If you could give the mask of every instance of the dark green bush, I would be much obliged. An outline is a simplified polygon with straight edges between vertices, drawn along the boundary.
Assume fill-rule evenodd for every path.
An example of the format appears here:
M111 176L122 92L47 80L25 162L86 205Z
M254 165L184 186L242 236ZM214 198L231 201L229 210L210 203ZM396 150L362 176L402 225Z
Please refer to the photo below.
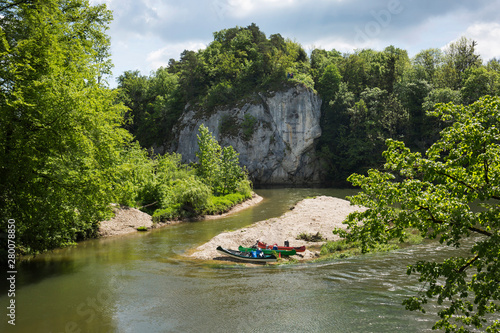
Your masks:
M243 194L239 193L233 193L223 196L215 197L211 197L208 201L207 206L204 213L212 215L215 214L219 214L227 211L235 205L244 201L249 197Z
M181 204L174 204L174 205L161 209L157 209L153 214L152 218L154 223L165 221L176 219L182 217L182 213Z

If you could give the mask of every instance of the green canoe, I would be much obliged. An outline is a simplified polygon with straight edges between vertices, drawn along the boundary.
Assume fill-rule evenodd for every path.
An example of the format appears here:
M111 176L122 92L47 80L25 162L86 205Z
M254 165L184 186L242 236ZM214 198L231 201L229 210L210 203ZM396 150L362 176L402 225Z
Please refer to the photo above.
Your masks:
M282 250L264 249L258 249L260 250L265 254L271 254L274 252L286 256L294 255L296 254L296 250L292 249L293 250ZM254 248L250 248L239 246L238 250L241 252L249 252L257 250Z

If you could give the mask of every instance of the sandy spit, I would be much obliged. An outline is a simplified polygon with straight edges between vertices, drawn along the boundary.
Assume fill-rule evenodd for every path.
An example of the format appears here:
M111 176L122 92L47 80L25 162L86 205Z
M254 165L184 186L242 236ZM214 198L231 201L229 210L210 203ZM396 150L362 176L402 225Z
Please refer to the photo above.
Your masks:
M283 245L287 239L292 247L306 245L306 251L295 255L296 259L303 260L308 260L319 256L320 248L324 242L308 242L296 239L301 233L314 234L318 233L326 240L336 240L340 238L332 233L333 228L346 227L342 223L349 213L364 209L358 206L351 206L349 201L327 196L322 196L314 198L302 200L290 211L279 217L258 222L248 227L233 231L219 234L206 243L196 248L190 255L191 257L204 260L223 259L222 255L216 251L216 246L220 246L232 249L237 249L239 245L246 246L254 245L257 240L271 244Z
M137 232L137 228L143 226L149 229L161 227L182 222L185 221L170 221L154 224L150 215L137 209L124 206L120 206L116 205L114 209L115 216L109 220L100 222L99 233L101 237L107 237L127 234ZM254 192L252 198L234 206L228 212L217 215L206 215L199 218L200 219L217 219L242 210L257 204L263 200L263 198L255 193Z

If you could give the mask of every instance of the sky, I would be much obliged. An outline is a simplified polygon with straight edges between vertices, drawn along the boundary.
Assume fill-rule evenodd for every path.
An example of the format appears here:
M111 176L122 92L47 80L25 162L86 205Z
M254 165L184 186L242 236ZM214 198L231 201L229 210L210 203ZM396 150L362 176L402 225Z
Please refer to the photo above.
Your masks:
M500 57L500 0L204 0L90 0L91 4L104 3L113 11L114 19L107 32L111 39L112 60L114 64L113 75L109 82L112 87L116 85L116 78L126 70L138 70L145 76L162 66L166 67L170 58L178 60L181 53L185 50L197 51L206 47L213 39L213 32L238 26L245 27L255 23L267 37L277 33L298 43L308 52L316 48L328 50L335 49L344 53L351 53L357 49L371 48L379 51L390 45L406 50L411 58L424 49L444 47L462 36L478 41L476 49L484 61Z

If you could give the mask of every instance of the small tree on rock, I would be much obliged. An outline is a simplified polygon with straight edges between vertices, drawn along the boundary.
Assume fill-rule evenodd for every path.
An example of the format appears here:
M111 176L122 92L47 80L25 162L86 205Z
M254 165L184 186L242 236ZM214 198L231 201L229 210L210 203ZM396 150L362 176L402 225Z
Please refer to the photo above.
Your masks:
M223 195L236 192L240 181L246 178L246 174L244 170L239 164L239 155L232 146L222 148L206 126L202 125L199 128L198 142L199 150L196 154L198 158L198 166L197 168L198 176L212 189L213 193Z

